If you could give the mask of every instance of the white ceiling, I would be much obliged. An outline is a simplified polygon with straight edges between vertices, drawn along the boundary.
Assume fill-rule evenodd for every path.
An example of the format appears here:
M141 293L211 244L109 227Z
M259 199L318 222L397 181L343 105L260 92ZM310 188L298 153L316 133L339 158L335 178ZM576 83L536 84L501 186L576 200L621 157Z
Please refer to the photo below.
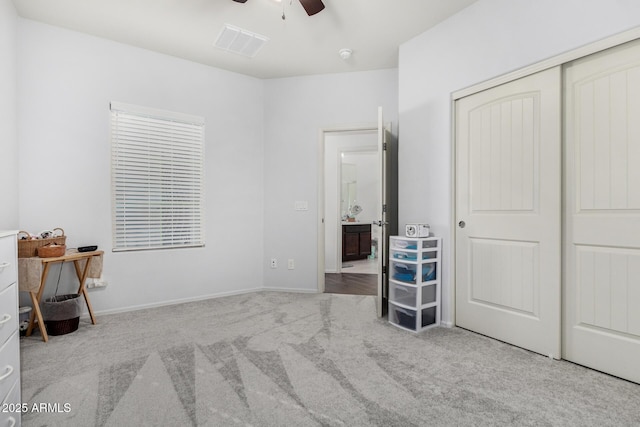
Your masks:
M398 67L398 45L431 28L477 0L323 0L326 9L313 16L308 17L298 0L248 0L243 4L228 0L12 0L20 16L209 65L260 78L273 78L303 75L380 69ZM254 58L248 58L221 50L212 46L225 23L267 36L270 40ZM341 59L337 52L343 48L353 49L353 56L347 61ZM283 8L287 19L282 20Z

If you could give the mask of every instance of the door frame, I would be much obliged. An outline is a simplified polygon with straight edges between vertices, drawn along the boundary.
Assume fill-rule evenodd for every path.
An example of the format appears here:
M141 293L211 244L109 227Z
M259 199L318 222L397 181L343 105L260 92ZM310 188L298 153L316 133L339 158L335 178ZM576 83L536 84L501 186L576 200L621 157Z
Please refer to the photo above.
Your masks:
M318 149L317 153L318 163L317 167L318 171L317 176L317 204L318 208L317 215L317 287L318 293L325 293L325 232L325 187L324 183L325 179L325 148L326 142L325 137L329 134L344 134L354 132L367 132L369 131L377 133L378 129L378 123L373 123L345 125L321 128L318 134Z
M450 231L449 235L450 241L449 258L450 262L448 267L449 275L449 300L446 308L450 314L450 322L441 322L445 325L452 327L456 325L456 311L455 307L457 282L455 261L457 248L455 243L457 223L456 188L457 181L456 158L457 154L456 145L456 101L465 97L536 73L557 66L562 66L567 63L581 58L640 38L640 27L619 33L522 68L470 86L451 93L450 102L450 138L450 158L451 174L449 182L452 195L450 202ZM564 266L561 266L561 273L564 280ZM564 293L564 282L561 282L561 288ZM562 143L562 151L564 156L564 143ZM561 340L563 334L561 328ZM564 224L564 217L561 222Z

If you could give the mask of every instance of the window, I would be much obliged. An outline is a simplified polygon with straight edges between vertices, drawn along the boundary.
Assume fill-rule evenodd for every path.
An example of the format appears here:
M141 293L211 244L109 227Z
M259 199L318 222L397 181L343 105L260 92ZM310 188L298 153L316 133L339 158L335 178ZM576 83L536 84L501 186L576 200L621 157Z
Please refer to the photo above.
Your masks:
M112 183L112 216L113 250L117 251L204 246L204 118L113 102L111 106Z

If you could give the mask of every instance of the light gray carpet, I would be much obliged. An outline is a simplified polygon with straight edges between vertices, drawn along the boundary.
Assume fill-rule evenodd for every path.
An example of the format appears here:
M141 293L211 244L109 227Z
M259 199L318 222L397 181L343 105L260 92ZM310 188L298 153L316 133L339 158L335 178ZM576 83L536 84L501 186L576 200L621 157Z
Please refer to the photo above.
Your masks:
M82 320L78 331L42 342L38 334L21 340L23 400L28 403L69 403L70 412L24 413L23 426L436 426L499 425L512 426L640 426L640 386L562 361L555 361L461 329L438 328L412 335L375 318L374 296L261 292L108 316L99 316L97 326Z

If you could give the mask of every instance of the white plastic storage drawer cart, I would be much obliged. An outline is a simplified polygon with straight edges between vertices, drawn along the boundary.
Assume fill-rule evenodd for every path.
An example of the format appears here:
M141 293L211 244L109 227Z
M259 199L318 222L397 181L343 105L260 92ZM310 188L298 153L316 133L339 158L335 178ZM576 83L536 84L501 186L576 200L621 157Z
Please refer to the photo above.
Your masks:
M440 324L441 272L441 238L436 237L416 238L390 236L389 265L390 269L389 282L389 301L388 314L390 323L404 329L417 332Z

